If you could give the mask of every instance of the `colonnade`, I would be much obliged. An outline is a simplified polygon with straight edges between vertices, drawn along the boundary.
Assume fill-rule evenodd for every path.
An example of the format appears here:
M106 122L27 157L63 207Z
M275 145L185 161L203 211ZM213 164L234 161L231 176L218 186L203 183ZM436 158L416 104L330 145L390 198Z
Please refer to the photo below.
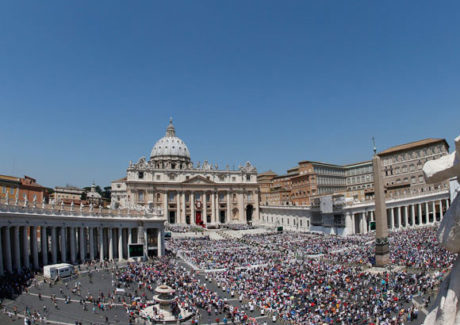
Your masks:
M419 226L433 225L442 220L445 212L449 208L450 202L448 198L443 199L433 200L420 202L416 202L393 206L388 204L387 209L387 219L388 229L391 231L411 228ZM365 233L369 232L371 229L371 222L375 222L375 217L374 210L365 210L363 211L356 210L346 212L346 226L348 234Z
M25 269L39 269L44 265L60 263L76 264L96 260L102 261L107 260L116 260L121 261L129 259L128 244L144 244L145 256L149 255L149 250L156 251L157 256L162 256L164 252L164 232L162 228L129 227L124 226L114 227L110 226L54 225L31 225L23 224L2 226L0 223L0 276L6 272L21 272Z

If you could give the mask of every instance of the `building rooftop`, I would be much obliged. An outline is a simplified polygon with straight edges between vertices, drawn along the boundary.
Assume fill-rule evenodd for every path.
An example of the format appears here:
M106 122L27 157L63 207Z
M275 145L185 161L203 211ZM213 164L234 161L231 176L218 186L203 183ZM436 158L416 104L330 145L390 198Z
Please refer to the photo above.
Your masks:
M424 139L399 145L392 147L389 148L377 154L380 156L389 154L414 148L431 144L442 142L449 148L449 146L446 140L442 138L426 138L428 139Z

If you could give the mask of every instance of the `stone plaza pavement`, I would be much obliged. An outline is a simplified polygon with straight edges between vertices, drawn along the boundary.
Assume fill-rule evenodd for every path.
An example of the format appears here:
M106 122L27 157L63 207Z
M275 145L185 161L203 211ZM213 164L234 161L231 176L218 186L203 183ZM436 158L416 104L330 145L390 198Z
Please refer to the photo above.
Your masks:
M81 287L81 295L83 298L90 295L97 296L102 292L106 294L113 291L112 282L112 269L106 269L92 272L92 281L91 283L87 272L83 270L79 275L59 282L51 287L39 280L37 285L33 285L29 288L28 293L24 292L14 300L7 300L3 301L3 307L14 315L15 308L18 315L10 317L5 313L0 313L0 324L24 324L23 317L27 308L32 314L35 310L46 317L46 323L51 324L61 324L59 325L73 324L77 321L86 324L129 324L129 318L123 305L119 302L114 303L112 308L102 311L97 308L93 313L92 304L87 304L87 310L85 311L80 303L80 296L71 292L77 282L79 282ZM231 304L240 308L242 307L238 300L225 293L214 283L206 282L207 287L211 290L219 293L222 297L226 297ZM199 324L216 324L215 320L218 316L222 325L224 314L215 315L213 311L210 317L203 310L199 317ZM261 316L259 311L257 310L252 313L248 311L249 316L256 318L259 324L266 322L272 324L276 324L266 317ZM138 296L145 292L149 301L153 294L147 290L138 290ZM49 297L56 294L57 305L57 309ZM71 302L67 304L64 302L66 296L70 296ZM205 277L200 275L201 282L205 282ZM40 292L42 296L41 301L38 296ZM182 324L191 324L190 320ZM144 324L144 321L141 320L137 323ZM184 262L184 266L189 267ZM135 290L128 290L132 292Z

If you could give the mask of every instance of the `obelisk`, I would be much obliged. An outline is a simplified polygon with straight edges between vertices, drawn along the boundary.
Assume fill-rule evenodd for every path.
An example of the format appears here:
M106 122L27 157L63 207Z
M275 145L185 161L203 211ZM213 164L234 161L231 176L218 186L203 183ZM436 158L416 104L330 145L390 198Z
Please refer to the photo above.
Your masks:
M374 180L375 204L376 239L375 258L376 266L381 267L387 265L389 262L389 251L388 228L385 198L383 179L380 157L377 155L375 145L374 146L373 166Z

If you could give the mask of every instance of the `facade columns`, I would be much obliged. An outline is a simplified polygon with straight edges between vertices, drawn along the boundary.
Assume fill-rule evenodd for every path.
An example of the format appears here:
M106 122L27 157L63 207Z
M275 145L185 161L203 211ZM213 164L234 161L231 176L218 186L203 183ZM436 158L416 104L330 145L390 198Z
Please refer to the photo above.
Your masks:
M175 223L179 223L180 224L182 223L181 212L181 207L180 200L181 194L178 190L176 193L176 218Z
M11 273L12 273L13 270L12 265L12 257L11 244L10 231L10 227L6 225L5 230L5 262L6 270Z
M44 266L48 264L48 242L47 231L47 227L43 226L40 227L41 241L41 246L42 258L42 262Z
M423 224L422 215L422 206L419 202L418 207L418 212L419 222L419 226Z
M446 199L446 210L448 210L450 206L449 199Z
M84 227L80 227L79 234L80 252L80 260L82 264L86 259L86 242L85 229Z
M67 250L66 245L66 227L61 227L61 259L64 264L67 260L67 256L66 251Z
M28 233L28 228L29 227L25 226L23 228L23 251L24 265L26 268L30 268L29 246Z
M212 222L217 223L217 221L218 217L216 216L215 201L215 196L216 196L215 192L212 192L211 195L211 214Z
M89 257L92 262L94 259L94 228L90 227L88 227L89 237Z
M244 195L242 191L238 196L239 200L239 222L243 222L244 220Z
M402 227L402 207L400 206L396 208L398 215L398 229L401 229Z
M411 206L411 217L412 223L411 223L414 228L416 226L415 221L415 206L413 203Z
M75 264L76 262L76 236L75 227L70 227L69 231L70 235L70 260L72 264Z
M426 219L425 217L426 224L427 224L431 223L429 221L429 206L428 202L425 202L425 207L426 213L425 211Z
M409 226L408 208L407 204L405 207L404 205L404 216L405 224L405 228L408 228Z
M164 209L164 217L167 223L169 223L168 212L168 191L165 191L164 196L164 203L163 201Z
M194 225L196 224L195 215L195 199L194 192L190 192L190 201L191 217L191 224Z
M186 196L185 192L182 192L182 208L181 215L182 223L185 224L186 224L186 205L185 196Z
M120 226L120 228L118 228L118 259L119 261L123 260L123 238L122 236L123 230Z
M203 192L203 206L202 210L203 212L203 216L202 216L204 224L207 224L207 194L204 190Z
M14 247L15 259L15 266L16 270L20 273L22 268L21 265L20 245L20 241L19 226L15 226L14 229L14 237L15 243Z
M54 227L51 227L51 241L52 259L52 263L55 264L57 263L57 259L58 255L57 250L57 240L56 227L52 226Z
M434 224L436 221L436 201L432 201L433 218L433 220L432 224Z
M35 226L30 227L31 236L30 234L31 242L32 255L33 265L34 269L39 269L38 249L37 244L38 246L37 235L37 228L36 226Z
M108 255L109 261L112 261L113 259L113 230L110 226L107 230L108 232Z
M226 222L228 222L230 220L231 216L231 193L230 189L227 193L227 214L226 212L227 216L225 217L227 217Z

